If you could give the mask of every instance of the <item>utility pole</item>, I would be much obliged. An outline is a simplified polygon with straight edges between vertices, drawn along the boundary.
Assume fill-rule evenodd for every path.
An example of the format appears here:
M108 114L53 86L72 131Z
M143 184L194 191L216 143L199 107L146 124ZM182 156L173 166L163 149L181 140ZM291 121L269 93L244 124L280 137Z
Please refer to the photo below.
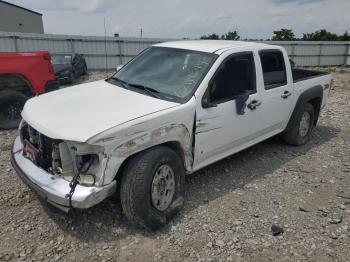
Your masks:
M141 27L140 32L140 36L142 39L143 35L143 29Z
M107 76L108 74L108 69L107 54L107 38L106 23L106 19L104 16L104 39L105 55L105 70Z

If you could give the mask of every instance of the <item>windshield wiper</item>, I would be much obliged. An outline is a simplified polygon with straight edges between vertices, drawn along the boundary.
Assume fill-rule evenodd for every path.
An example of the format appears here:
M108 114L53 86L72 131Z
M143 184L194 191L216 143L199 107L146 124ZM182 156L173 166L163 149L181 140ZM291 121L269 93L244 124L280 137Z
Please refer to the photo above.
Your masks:
M129 87L128 83L116 77L112 77L109 79L112 79L120 83L122 86L123 87L127 89L128 89L128 85Z
M160 99L160 96L156 94L160 92L159 91L149 87L139 84L126 83L128 84L126 85L136 88L141 89L147 92L152 96Z
M145 91L152 96L160 99L160 95L159 97L156 93L158 93L160 92L152 88L150 88L140 84L131 84L116 77L112 77L109 79L112 79L120 83L124 88L129 89L129 87L132 87L144 90Z

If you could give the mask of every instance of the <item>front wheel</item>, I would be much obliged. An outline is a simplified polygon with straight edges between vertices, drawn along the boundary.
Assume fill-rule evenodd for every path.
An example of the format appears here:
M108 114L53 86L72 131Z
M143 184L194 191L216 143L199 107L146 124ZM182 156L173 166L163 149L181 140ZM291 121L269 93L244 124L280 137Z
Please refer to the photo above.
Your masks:
M8 129L17 128L21 120L21 112L25 103L28 98L25 95L21 93L16 91L8 90L9 91L4 91L0 92L0 129Z
M283 138L288 144L295 145L297 146L306 144L310 139L312 131L314 127L315 119L315 113L314 108L311 103L307 103L297 114L296 123L292 128L283 134Z
M148 229L155 230L165 226L169 220L179 212L183 208L184 186L184 171L183 164L180 157L171 149L165 146L158 146L140 153L133 157L127 164L124 170L121 185L121 202L123 210L127 218L137 225Z

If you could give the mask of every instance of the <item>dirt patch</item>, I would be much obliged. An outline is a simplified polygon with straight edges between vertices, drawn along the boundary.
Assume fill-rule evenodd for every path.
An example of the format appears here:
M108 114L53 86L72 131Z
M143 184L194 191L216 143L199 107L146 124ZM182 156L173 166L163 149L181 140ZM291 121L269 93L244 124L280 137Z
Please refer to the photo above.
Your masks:
M346 68L332 69L335 80L328 104L322 112L319 123L314 132L311 142L301 147L293 147L285 145L277 138L273 138L223 160L188 177L186 185L187 199L184 210L169 225L159 232L153 233L137 229L127 223L115 196L95 207L85 211L78 211L70 215L58 212L40 201L19 179L10 165L10 147L18 131L0 131L0 261L127 261L152 261L156 260L173 261L349 261L350 255L350 93L350 70ZM97 80L105 77L105 73L91 73L81 81ZM270 229L273 224L284 228L284 233L273 236Z

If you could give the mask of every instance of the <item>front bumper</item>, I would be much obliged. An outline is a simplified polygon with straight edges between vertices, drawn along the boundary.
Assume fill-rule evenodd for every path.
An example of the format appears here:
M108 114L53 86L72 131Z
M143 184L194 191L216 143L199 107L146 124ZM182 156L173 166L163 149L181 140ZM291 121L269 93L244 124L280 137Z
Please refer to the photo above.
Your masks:
M60 83L59 84L63 85L64 84L68 84L73 82L72 76L68 75L64 75L58 74L54 76L56 76L56 80Z
M47 172L36 165L28 159L24 157L22 153L23 145L19 137L17 137L14 142L11 154L11 162L18 175L23 181L26 184L35 192L40 196L53 205L67 212L71 207L76 208L83 209L91 207L97 204L112 194L116 191L116 180L106 186L96 187L87 187L79 185L76 188L71 200L72 206L69 203L69 199L65 197L70 190L69 182L57 176L55 176Z

